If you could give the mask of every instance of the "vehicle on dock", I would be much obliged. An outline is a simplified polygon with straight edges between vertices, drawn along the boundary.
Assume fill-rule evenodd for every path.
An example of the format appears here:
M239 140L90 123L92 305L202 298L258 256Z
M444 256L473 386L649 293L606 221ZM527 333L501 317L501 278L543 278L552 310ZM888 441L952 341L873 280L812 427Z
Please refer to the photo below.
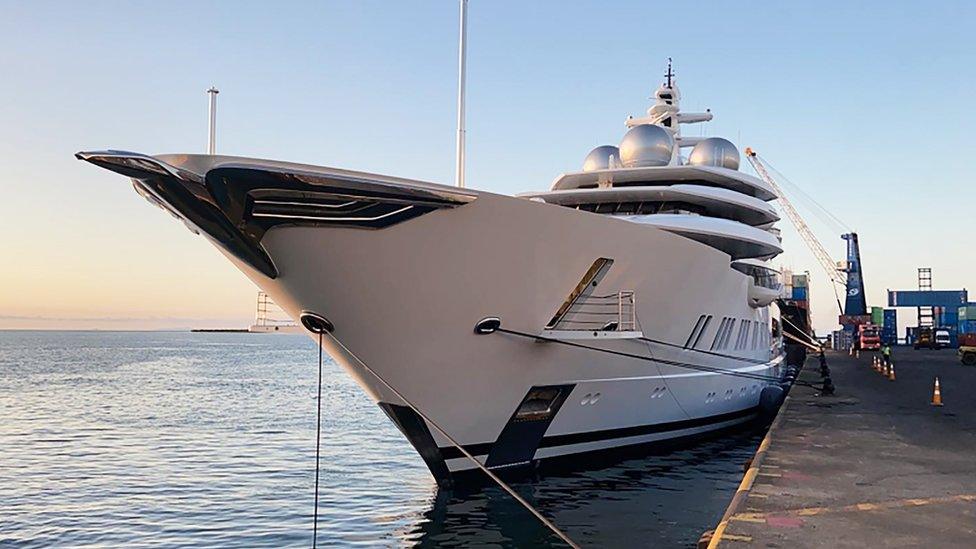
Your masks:
M976 365L976 333L959 334L959 346L958 353L960 360L963 365L972 366Z
M880 350L881 346L880 331L879 326L872 324L865 324L860 326L859 333L860 350Z
M933 330L929 327L920 327L917 331L916 337L914 341L914 349L917 350L924 348L931 349L938 349Z
M936 349L952 347L950 332L947 330L936 330L934 339L935 341Z

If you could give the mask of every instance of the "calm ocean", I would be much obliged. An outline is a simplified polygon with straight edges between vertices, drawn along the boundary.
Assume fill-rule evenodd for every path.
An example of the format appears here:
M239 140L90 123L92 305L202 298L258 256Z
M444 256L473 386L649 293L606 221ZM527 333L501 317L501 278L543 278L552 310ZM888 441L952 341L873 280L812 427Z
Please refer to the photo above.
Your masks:
M313 342L305 336L219 333L135 332L0 332L0 547L259 547L310 546L313 500L316 352ZM319 542L324 546L533 546L557 543L529 514L499 489L489 488L463 496L438 491L424 464L388 419L332 361L327 362L323 384L323 443ZM762 433L747 431L668 454L624 461L598 470L569 473L515 484L515 488L580 544L604 546L692 547L703 530L714 527L741 478L743 462L753 454Z

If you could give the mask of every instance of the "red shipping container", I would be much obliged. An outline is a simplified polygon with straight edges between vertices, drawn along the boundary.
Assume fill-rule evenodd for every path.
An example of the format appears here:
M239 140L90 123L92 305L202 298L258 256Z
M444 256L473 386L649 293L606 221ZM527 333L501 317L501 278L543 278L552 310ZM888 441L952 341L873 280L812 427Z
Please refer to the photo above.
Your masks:
M962 346L972 346L976 347L976 333L967 333L958 335L959 345Z

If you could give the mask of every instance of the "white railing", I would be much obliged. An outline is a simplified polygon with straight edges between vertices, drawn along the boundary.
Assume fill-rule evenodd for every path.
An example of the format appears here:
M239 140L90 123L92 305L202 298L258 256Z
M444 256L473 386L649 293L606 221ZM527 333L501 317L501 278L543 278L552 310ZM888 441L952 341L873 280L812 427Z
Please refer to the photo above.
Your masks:
M626 332L630 333L637 332L635 291L626 290L607 295L582 297L575 302L571 306L551 330L556 331L617 332Z

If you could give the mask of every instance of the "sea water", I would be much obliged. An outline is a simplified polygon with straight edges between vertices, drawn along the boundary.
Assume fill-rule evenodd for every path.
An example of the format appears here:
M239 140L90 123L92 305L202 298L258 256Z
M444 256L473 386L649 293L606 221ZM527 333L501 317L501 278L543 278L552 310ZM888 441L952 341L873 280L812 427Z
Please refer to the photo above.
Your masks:
M275 547L311 545L314 470L316 353L314 342L304 335L156 332L0 332L0 547ZM324 367L319 539L321 546L538 546L559 543L534 518L500 489L489 487L464 494L439 491L421 459L384 414L330 359ZM575 540L583 545L693 547L701 532L717 524L762 434L753 429L667 453L615 462L596 469L572 471L514 483L515 489Z

